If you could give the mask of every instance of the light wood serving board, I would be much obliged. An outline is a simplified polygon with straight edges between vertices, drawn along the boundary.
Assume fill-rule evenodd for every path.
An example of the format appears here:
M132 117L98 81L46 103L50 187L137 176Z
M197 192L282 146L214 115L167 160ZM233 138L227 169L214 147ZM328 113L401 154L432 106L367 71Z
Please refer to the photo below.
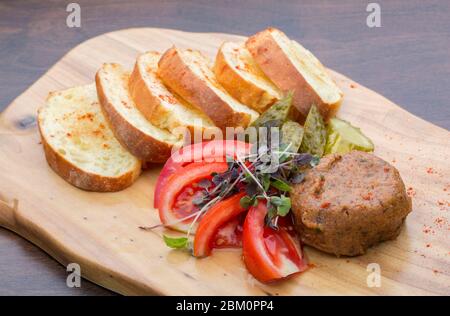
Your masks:
M397 240L384 243L369 250L367 254L356 258L335 258L306 246L305 251L315 267L299 276L277 285L263 285L252 279L245 270L240 251L217 251L209 258L198 260L184 252L168 250L160 236L162 232L144 232L137 227L154 224L159 221L156 211L152 208L153 190L160 166L145 172L132 187L117 193L93 193L80 190L68 184L50 169L45 160L36 125L30 123L49 92L92 82L96 71L103 62L119 62L131 68L138 54L147 50L163 51L173 45L201 50L213 57L219 45L225 40L242 41L243 37L223 34L191 33L163 29L142 28L123 30L99 36L83 43L69 52L41 78L13 102L0 116L0 225L15 232L34 243L64 265L74 262L80 264L82 276L111 290L125 294L204 295L249 295L378 294L417 295L450 294L450 245L448 220L450 184L450 133L410 114L383 97L337 73L331 72L334 78L346 95L339 116L360 127L375 142L377 155L392 163L398 168L413 198L413 210ZM378 263L381 269L381 287L369 287L366 282L370 272L366 267L371 263Z

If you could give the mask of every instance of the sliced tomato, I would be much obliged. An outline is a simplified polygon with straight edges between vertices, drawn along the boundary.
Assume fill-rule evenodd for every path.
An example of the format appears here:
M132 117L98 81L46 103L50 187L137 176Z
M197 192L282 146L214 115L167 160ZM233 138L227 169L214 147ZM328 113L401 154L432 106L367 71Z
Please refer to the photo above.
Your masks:
M245 219L246 213L241 213L233 219L226 223L220 228L215 236L213 248L242 248L242 238L243 226Z
M166 162L158 177L154 194L154 207L159 208L161 193L170 176L182 168L194 162L225 162L225 156L230 156L234 157L238 154L243 156L249 154L251 144L245 142L232 140L215 140L213 141L198 143L183 147L173 154Z
M194 200L201 197L204 189L199 186L197 182L188 185L181 190L177 195L174 203L172 207L172 212L177 215L178 218L184 218L197 211L200 210L200 207L194 203ZM186 220L186 222L190 222L190 220ZM208 177L202 178L207 179Z
M196 183L206 178L210 178L213 172L223 173L229 168L226 162L221 162L211 163L201 162L199 163L192 163L182 168L175 173L168 177L164 190L161 190L159 194L159 214L161 222L165 224L170 228L184 232L188 230L193 219L193 217L180 222L184 218L197 210L192 201L196 194Z
M265 226L265 217L267 213L267 205L260 200L257 206L251 207L248 213L244 224L243 233L243 258L249 272L258 280L265 283L272 282L285 278L296 273L304 271L307 267L306 261L303 257L299 240L290 234L288 227L283 226L276 230L269 227Z
M194 243L194 256L199 257L204 257L210 255L214 245L215 237L219 229L220 228L245 210L240 204L240 199L247 193L242 192L234 195L213 205L201 220L197 228Z

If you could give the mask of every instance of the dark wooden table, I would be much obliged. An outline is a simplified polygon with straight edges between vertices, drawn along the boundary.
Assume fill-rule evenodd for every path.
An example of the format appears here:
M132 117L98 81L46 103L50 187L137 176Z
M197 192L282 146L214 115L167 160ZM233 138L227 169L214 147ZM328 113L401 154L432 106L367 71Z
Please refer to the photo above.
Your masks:
M414 114L445 128L450 129L450 0L403 0L376 1L381 6L381 28L369 28L366 23L368 1L358 0L330 1L262 1L190 1L186 0L170 1L129 0L123 1L77 0L81 7L81 28L67 28L66 23L66 5L73 1L11 0L0 0L0 111L4 108L69 50L80 42L104 32L131 27L159 27L202 32L224 32L249 35L270 25L278 27L313 51L325 65L380 93ZM73 289L66 286L66 271L59 264L33 245L8 231L0 228L0 295L109 295L114 294L83 279L81 288Z

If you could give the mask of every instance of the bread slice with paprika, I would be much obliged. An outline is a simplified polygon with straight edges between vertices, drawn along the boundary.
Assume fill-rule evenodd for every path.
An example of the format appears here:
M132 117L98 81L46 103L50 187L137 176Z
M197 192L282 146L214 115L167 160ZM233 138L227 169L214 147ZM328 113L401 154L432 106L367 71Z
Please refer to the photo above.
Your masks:
M224 42L219 49L215 61L214 69L216 77L220 84L235 98L244 104L261 113L268 109L272 104L279 100L282 96L281 91L267 78L244 45L233 42Z
M284 92L293 91L294 95L293 103L302 116L306 117L312 104L316 104L325 121L334 116L342 101L344 94L329 75L326 69L313 54L298 43L289 39L283 32L274 28L269 28L250 37L246 42L246 46L262 70L270 80L274 82L276 86Z
M202 111L213 121L215 125L224 130L227 127L246 127L259 116L257 112L249 108L232 97L219 83L215 77L209 59L198 51L188 49L184 50L179 49L174 46L165 52L159 61L158 74L166 85L181 96L185 100Z
M46 159L51 168L66 181L77 187L85 190L102 192L119 191L131 185L141 172L141 161L131 154L117 141L107 123L101 110L98 100L95 85L91 84L50 93L45 104L38 110L38 124Z
M182 141L182 135L178 137L166 131L155 126L149 121L145 117L138 109L131 96L128 89L128 85L130 74L121 65L113 63L105 63L98 71L95 76L98 97L104 114L114 134L124 147L128 149L132 154L141 159L148 162L165 162L171 154L172 147Z
M157 75L158 62L161 56L160 52L151 51L140 55L137 59L129 81L129 91L137 107L140 111L151 123L160 128L171 131L177 128L188 128L192 136L196 129L200 131L206 129L215 127L212 121L202 112L185 101L180 97L166 87Z

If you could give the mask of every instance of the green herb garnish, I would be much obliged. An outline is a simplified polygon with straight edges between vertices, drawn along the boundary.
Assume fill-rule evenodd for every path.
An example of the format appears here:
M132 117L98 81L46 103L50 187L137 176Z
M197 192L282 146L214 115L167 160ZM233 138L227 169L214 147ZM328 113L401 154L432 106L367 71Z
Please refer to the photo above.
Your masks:
M284 217L288 214L291 208L291 202L290 198L283 195L279 196L275 196L271 197L270 202L271 204L275 206L277 211L277 215Z
M172 237L165 235L163 235L164 242L165 242L168 247L176 249L186 249L188 245L188 238L186 237Z
M285 192L290 192L291 190L291 186L287 183L280 179L274 178L272 178L270 185L279 190Z

